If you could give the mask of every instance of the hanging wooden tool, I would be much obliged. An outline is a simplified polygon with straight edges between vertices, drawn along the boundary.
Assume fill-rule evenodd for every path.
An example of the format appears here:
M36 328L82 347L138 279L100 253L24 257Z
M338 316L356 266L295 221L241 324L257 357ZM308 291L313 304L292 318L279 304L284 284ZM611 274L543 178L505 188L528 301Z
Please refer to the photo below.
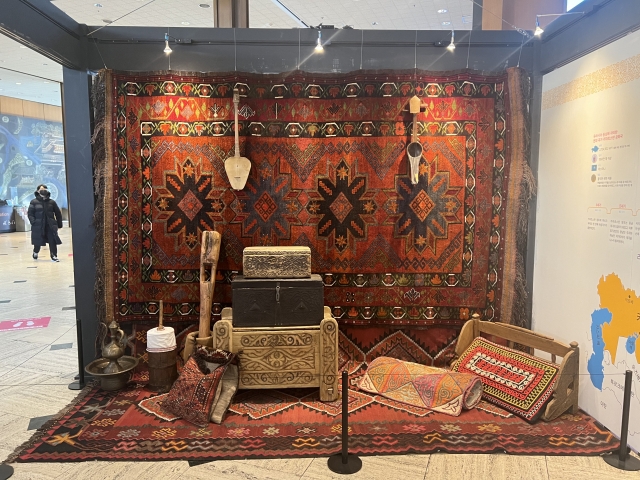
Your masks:
M421 110L421 101L419 97L414 95L409 102L409 110L413 115L412 139L411 143L407 146L407 154L409 159L410 169L410 178L413 185L417 184L419 179L419 167L420 159L422 158L423 148L418 139L417 130L418 123L417 121L417 117Z
M232 188L236 190L242 190L246 183L251 167L251 163L248 158L240 156L239 141L238 107L239 105L239 94L238 89L234 89L234 94L233 101L234 105L235 131L235 155L226 159L225 162L225 169Z
M210 326L211 322L211 312L215 281L216 270L220 252L221 236L217 231L204 231L202 234L200 268L200 307L199 330L198 336L202 339L211 336ZM205 281L205 273L207 269L211 270L209 280Z

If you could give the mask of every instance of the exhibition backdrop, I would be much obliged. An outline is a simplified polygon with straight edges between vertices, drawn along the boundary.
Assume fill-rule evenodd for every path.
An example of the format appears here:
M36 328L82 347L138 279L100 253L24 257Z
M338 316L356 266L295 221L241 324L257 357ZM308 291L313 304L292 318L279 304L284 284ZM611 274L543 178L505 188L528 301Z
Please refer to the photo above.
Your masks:
M98 132L95 154L100 202L97 217L100 318L116 318L126 328L137 328L140 339L158 317L158 299L164 300L164 316L177 327L187 327L199 318L199 268L201 231L215 229L223 235L213 309L214 316L231 303L231 279L242 270L242 248L254 245L307 245L312 251L312 272L323 275L325 301L352 342L350 356L389 355L426 364L449 362L460 327L474 312L489 320L528 326L524 312L524 253L529 189L527 118L529 83L525 71L514 68L497 74L402 72L359 72L343 75L296 72L282 75L220 74L123 74L102 72L95 89ZM245 189L231 190L223 163L234 151L233 88L239 88L240 148L253 165ZM414 123L407 103L415 93L423 102L416 129L424 149L416 184L411 183L406 151Z
M533 302L533 329L567 342L577 340L581 350L580 406L614 432L620 432L624 377L625 370L632 370L634 378L629 438L632 448L640 449L640 139L638 132L640 126L640 32L636 32L545 76L543 85Z

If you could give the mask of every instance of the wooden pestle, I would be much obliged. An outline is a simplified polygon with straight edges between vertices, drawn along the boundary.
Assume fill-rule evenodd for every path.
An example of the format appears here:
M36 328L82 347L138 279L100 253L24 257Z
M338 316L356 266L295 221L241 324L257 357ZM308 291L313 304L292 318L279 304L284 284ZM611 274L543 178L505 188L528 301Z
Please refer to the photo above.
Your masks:
M163 322L163 300L160 300L159 303L159 323L158 330L162 330L164 329Z
M198 338L205 338L211 336L210 326L211 324L211 312L214 288L215 286L215 274L219 257L221 241L221 235L215 231L204 231L202 234L201 251L200 280L200 313ZM210 277L209 281L205 281L205 270L210 267Z

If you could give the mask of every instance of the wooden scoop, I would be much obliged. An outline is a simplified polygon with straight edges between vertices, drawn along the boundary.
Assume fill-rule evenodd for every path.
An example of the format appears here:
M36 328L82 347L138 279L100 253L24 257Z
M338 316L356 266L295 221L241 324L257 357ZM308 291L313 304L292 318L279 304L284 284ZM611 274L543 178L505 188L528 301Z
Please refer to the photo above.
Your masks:
M202 234L200 268L200 307L199 330L198 337L202 339L211 336L210 328L212 303L215 284L215 274L220 252L221 237L220 233L213 231L204 231ZM208 281L205 281L205 269L210 268L210 277Z
M233 101L234 105L235 131L235 156L225 160L225 169L232 188L236 190L242 190L246 183L251 167L251 163L248 158L240 156L239 141L238 109L239 101L239 94L238 89L234 89L234 94Z
M423 148L417 137L417 115L420 113L421 101L418 96L414 96L410 99L409 106L409 110L413 115L412 141L407 147L407 153L410 164L410 178L413 185L417 184L419 179L419 163L422 156Z

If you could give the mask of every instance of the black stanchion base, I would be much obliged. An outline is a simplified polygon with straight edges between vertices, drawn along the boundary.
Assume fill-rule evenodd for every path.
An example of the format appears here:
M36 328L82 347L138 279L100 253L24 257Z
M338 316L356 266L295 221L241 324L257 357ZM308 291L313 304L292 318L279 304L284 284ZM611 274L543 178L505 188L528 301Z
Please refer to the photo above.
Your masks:
M640 460L628 454L624 461L620 461L618 452L614 452L603 456L604 461L610 465L621 470L630 471L640 471Z
M350 453L347 457L347 463L343 463L342 454L337 454L332 456L328 460L328 467L332 472L340 474L352 474L358 472L362 467L362 460L357 456Z
M68 387L71 390L82 390L85 386L85 384L77 381L76 381L69 384Z
M13 475L14 471L13 467L9 465L5 464L0 464L0 480L5 480L9 478Z

